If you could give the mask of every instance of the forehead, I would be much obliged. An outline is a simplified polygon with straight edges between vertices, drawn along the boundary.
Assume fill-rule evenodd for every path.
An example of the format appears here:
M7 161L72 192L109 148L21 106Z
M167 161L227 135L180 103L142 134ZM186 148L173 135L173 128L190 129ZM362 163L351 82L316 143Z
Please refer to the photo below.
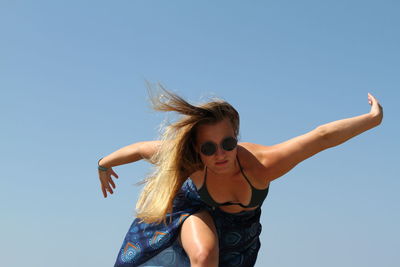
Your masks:
M196 136L196 140L199 144L206 141L210 141L219 142L224 138L228 136L234 136L234 130L229 119L224 119L224 120L216 123L199 125L197 129Z

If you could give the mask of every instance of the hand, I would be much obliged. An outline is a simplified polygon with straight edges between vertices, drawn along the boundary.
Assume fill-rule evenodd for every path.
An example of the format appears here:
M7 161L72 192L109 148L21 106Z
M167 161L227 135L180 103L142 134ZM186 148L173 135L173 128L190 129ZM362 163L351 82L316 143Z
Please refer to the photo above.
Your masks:
M103 194L106 199L107 195L107 191L111 194L113 194L113 190L112 190L111 186L115 189L115 184L111 177L111 175L118 179L118 175L115 173L111 167L109 167L107 171L102 171L98 170L100 182L101 182L101 187Z
M381 106L376 98L369 93L368 94L368 101L371 106L371 109L370 114L376 119L377 119L379 125L381 123L383 116L383 110L382 106Z

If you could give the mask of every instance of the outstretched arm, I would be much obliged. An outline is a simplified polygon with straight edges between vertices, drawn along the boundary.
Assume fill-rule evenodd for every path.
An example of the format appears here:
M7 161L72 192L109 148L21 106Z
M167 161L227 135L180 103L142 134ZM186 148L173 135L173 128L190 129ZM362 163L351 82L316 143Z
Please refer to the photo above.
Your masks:
M160 145L162 141L147 141L143 142L140 142L129 145L122 148L110 154L102 159L98 164L107 168L121 165L134 162L142 159L151 160L151 157L157 152Z
M140 142L129 145L122 148L116 151L101 159L97 164L108 169L105 171L98 170L102 193L105 198L107 197L107 190L110 194L114 194L112 189L116 187L114 182L111 177L112 174L116 179L119 176L113 171L112 167L121 165L137 161L142 159L151 160L152 156L158 151L161 141L148 141L144 142Z
M381 123L383 116L383 110L377 99L368 93L368 99L372 109L369 113L354 117L336 121L322 125L307 133L284 142L270 147L264 147L261 154L262 162L267 169L266 174L267 179L271 181L280 177L289 171L299 163L304 160L328 148L336 146L367 130L377 126Z

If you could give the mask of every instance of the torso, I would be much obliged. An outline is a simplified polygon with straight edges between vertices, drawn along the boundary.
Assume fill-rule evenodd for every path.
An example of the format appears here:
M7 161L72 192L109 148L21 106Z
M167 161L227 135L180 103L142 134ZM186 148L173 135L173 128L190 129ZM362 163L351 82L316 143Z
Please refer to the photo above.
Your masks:
M247 181L239 169L237 173L236 173L229 177L219 177L208 170L207 177L207 188L209 193L213 200L219 203L229 202L240 203L247 205L250 203L252 195L252 190L249 182L253 185L254 188L262 190L268 188L270 183L265 175L266 171L266 167L260 163L256 156L252 154L248 147L243 144L239 144L237 152L244 172L249 181ZM200 170L193 173L190 177L198 190L203 186L205 174L205 170ZM253 210L258 207L253 207L245 208L238 205L230 205L228 206L221 206L219 207L222 211L230 213L237 213L242 211Z

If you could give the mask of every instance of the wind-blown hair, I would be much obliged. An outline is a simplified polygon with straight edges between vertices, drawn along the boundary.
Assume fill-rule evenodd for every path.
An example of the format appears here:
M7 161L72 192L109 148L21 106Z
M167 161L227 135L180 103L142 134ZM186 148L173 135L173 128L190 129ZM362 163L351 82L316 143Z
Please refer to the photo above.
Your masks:
M182 115L177 121L166 126L161 135L161 145L158 151L151 159L155 166L155 171L144 180L145 185L140 195L136 206L137 214L137 218L147 223L157 223L166 222L167 213L171 212L174 199L186 179L194 172L205 167L195 149L197 126L204 124L213 124L221 121L226 118L230 119L236 138L239 133L239 114L228 102L217 99L197 106L189 103L178 95L168 91L159 83L158 84L162 93L153 94L150 84L147 84L153 109L159 111L173 111Z

